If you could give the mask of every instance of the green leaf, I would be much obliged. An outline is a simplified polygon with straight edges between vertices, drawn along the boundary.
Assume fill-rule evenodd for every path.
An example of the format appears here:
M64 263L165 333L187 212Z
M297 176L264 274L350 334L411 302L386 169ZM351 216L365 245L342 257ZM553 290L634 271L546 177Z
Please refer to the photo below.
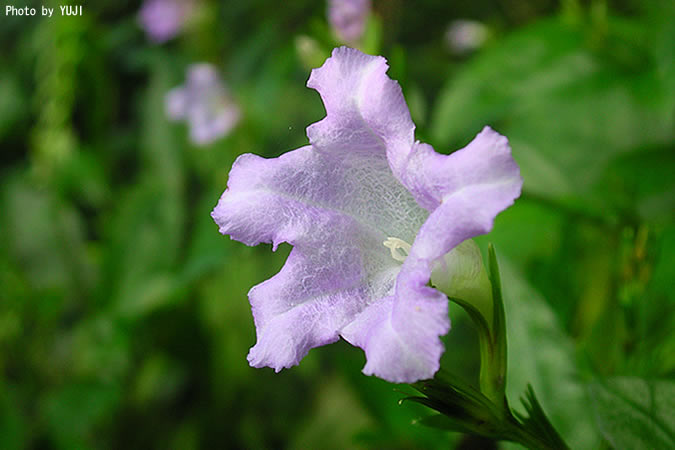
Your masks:
M0 225L3 231L1 237L11 259L16 261L30 283L31 288L37 291L54 289L69 293L66 297L74 300L83 295L91 284L95 276L89 256L86 251L82 218L74 207L58 198L51 190L35 186L34 180L22 173L16 173L3 178L4 184L0 190Z
M505 394L505 389L507 381L507 339L505 317L505 313L500 273L495 250L493 245L489 243L488 250L488 260L490 275L490 280L492 287L493 309L493 338L492 373L490 374L491 384L496 391L495 399L500 402L499 406L503 405L508 408L508 404Z
M4 139L9 134L16 131L16 126L22 122L27 116L28 109L24 94L16 77L12 72L3 69L0 73L0 77L3 81L0 85L0 139Z
M515 415L529 432L530 431L541 440L556 449L569 449L562 439L555 428L551 424L536 396L531 385L528 385L525 395L521 400L527 414L524 414L516 412Z
M496 432L485 426L481 426L477 424L468 421L464 421L442 414L438 414L422 418L416 421L417 424L448 431L453 431L468 434L472 434L496 439L498 436ZM411 398L407 400L417 401L422 404L425 404L425 399L419 398Z
M472 431L460 422L451 418L443 414L436 414L419 419L416 423L434 428L450 431L455 431L465 433L472 433Z
M108 267L105 272L112 286L109 292L101 292L102 297L110 295L115 308L124 315L146 313L160 306L168 299L172 291L171 271L175 263L177 244L175 230L169 230L168 224L176 217L164 215L167 211L159 202L164 201L169 202L173 199L160 200L168 193L155 183L146 182L138 186L128 195L123 196L123 201L111 222L112 236L108 243Z
M365 362L365 357L359 350L348 346L344 341L326 349L330 354L330 361L337 361L335 366L340 368L341 376L346 378L358 396L361 405L375 421L375 425L364 438L367 438L368 448L410 448L443 449L452 448L452 442L456 440L459 436L449 435L443 431L422 426L409 426L420 418L433 413L430 409L415 402L408 402L404 405L396 407L402 396L401 389L405 389L402 385L395 387L390 383L375 377L364 377L361 371ZM325 373L326 368L320 368L321 373Z
M124 315L139 317L166 304L175 297L175 292L180 286L173 281L181 248L185 223L184 180L184 168L181 150L164 115L164 95L172 87L167 67L157 62L141 109L144 131L141 141L143 171L139 182L129 191L122 195L110 224L110 233L107 275L111 286L105 286L103 295L111 295L116 308Z
M416 383L411 386L427 397L408 397L402 400L412 400L425 405L435 410L462 421L475 420L482 422L495 422L497 418L503 416L503 412L499 409L482 393L462 384L455 385L453 378L450 374L441 370L434 379Z
M592 425L592 419L588 410L584 386L579 382L574 355L574 349L570 338L563 333L551 309L538 292L531 287L505 258L500 258L500 267L506 315L507 334L509 342L508 357L508 376L507 395L511 404L515 404L514 400L521 397L531 383L543 408L554 427L571 448L597 448L598 438Z
M351 386L339 377L331 377L324 379L314 399L314 405L312 413L298 429L289 448L320 448L324 449L367 448L364 444L358 445L357 436L375 425L373 419L360 405L359 400Z
M120 399L120 390L118 386L84 382L80 383L74 382L50 393L41 399L41 412L56 447L61 449L84 448L91 448L95 441L95 430L109 415L118 406Z
M540 21L507 37L494 47L478 55L449 81L439 100L432 124L433 140L437 146L453 148L465 143L485 125L489 124L508 137L525 181L524 190L544 197L607 209L607 202L597 183L609 162L625 153L670 143L675 135L673 127L675 106L669 94L673 85L655 69L645 48L632 43L630 36L643 34L645 26L636 23L609 18L609 36L594 39L594 26L572 26L558 19ZM622 53L630 56L625 62Z
M431 128L434 142L444 146L469 137L485 125L503 117L515 108L519 108L532 101L539 95L552 89L561 84L584 77L593 70L592 62L578 50L582 43L582 36L575 27L564 24L556 19L539 22L507 37L496 46L480 54L449 81L441 94L435 111Z
M565 199L572 196L577 202L596 206L601 205L600 195L595 188L607 165L614 159L625 153L655 145L662 145L673 139L672 119L662 112L663 106L642 96L661 98L665 88L653 72L627 77L607 69L599 70L582 82L560 88L554 92L542 94L541 99L511 115L509 125L499 130L510 138L515 158L520 165L525 182L524 190L544 196ZM581 115L585 120L579 122Z
M675 177L670 176L675 172L675 146L672 142L667 145L637 150L614 159L607 167L593 188L612 203L628 213L634 214L645 220L654 221L663 221L675 219Z
M27 424L24 418L21 409L17 407L18 403L14 386L2 382L0 385L0 448L10 450L26 448L27 428Z
M675 382L663 380L650 380L634 377L613 377L589 383L588 388L596 421L604 438L616 449L660 449L675 448Z

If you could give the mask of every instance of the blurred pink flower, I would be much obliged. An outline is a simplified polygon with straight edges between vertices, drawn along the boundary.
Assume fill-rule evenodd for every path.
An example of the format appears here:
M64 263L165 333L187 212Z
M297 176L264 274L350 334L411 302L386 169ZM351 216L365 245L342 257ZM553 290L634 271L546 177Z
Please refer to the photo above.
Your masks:
M231 97L219 75L217 70L213 65L205 63L190 65L187 71L187 79L184 85L173 89L166 95L166 110L168 117L172 120L187 120L190 127L190 139L197 144L204 145L228 134L240 119L240 110Z
M145 0L139 12L139 21L142 27L146 32L150 40L157 43L162 43L167 41L176 36L180 31L192 6L190 1L182 0Z
M345 43L353 45L360 40L365 30L366 21L371 8L370 0L329 0L328 18L331 25L337 36Z
M454 53L462 54L471 52L481 47L489 37L489 31L487 26L480 22L462 19L454 21L449 25L445 35L445 39L448 46Z

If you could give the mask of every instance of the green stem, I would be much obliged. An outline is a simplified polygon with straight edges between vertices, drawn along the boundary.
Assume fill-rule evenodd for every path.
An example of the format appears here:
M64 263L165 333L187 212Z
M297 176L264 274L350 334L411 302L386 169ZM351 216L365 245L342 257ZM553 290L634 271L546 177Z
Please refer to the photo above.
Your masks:
M449 284L443 285L444 278L437 278L449 299L463 308L468 314L476 327L479 339L481 363L480 372L480 391L465 385L444 371L439 371L434 379L411 385L425 397L409 397L405 400L418 402L438 411L442 415L427 417L426 424L439 428L474 434L492 439L513 441L535 450L565 450L569 449L549 420L530 386L522 399L525 413L511 411L505 394L507 369L507 344L505 310L498 264L494 247L490 244L488 248L489 279L491 292L478 298L492 298L492 308L478 308L475 295L463 298L462 290L454 289ZM466 290L470 294L476 291Z

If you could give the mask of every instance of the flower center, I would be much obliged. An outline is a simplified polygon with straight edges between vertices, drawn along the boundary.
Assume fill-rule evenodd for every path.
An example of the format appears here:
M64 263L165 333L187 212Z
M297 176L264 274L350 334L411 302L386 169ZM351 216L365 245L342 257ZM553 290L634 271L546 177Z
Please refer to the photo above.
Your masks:
M401 262L403 262L410 252L411 245L404 241L398 238L392 237L388 237L386 241L382 242L384 246L390 249L391 255L394 260Z

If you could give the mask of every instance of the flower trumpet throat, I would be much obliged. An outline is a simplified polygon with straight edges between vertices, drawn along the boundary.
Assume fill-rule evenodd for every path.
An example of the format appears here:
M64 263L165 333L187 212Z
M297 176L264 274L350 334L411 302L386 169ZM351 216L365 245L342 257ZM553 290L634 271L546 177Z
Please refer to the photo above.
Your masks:
M493 310L492 287L479 249L473 240L466 240L435 262L430 279L432 286L445 294L450 298L458 299L469 304L478 310L485 319L486 323L491 327ZM382 244L390 250L391 257L396 261L403 262L410 253L412 246L399 238L389 237Z

